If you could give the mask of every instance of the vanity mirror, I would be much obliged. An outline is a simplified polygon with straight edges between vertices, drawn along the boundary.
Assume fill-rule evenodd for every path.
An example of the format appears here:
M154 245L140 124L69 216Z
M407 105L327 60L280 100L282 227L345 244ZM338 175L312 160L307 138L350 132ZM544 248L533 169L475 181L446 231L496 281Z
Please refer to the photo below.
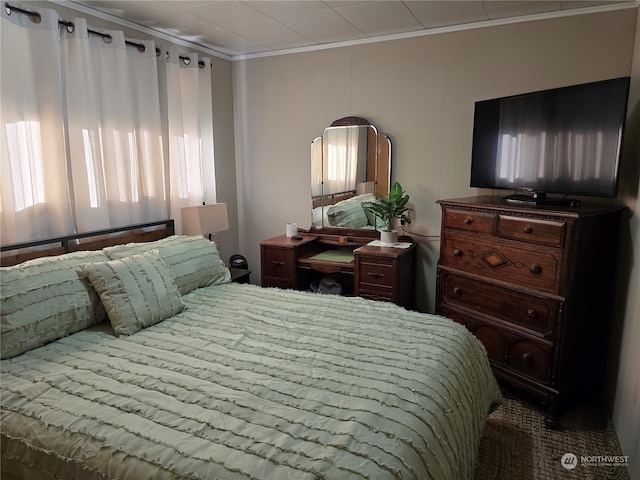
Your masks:
M379 195L387 195L390 183L391 161L391 142L386 135L378 132L375 126L362 117L345 117L335 121L323 131L323 135L312 142L311 151L312 228L342 228L375 230L375 219L365 211L361 204L374 201Z

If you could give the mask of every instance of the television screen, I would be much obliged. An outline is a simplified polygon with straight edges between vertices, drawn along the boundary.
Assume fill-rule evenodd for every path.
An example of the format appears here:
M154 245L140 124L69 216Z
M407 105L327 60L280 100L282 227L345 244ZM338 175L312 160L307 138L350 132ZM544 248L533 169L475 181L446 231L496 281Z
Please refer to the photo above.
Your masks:
M629 77L615 79L476 102L475 106L470 187L521 190L534 193L533 198L544 199L547 193L615 197L617 188L617 176L629 89Z

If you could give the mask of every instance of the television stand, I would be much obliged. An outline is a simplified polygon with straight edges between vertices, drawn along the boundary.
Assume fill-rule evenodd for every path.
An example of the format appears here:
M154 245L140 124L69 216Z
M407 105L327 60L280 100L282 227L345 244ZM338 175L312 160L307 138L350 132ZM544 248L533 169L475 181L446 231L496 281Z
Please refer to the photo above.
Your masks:
M551 205L560 206L579 207L581 203L579 200L566 198L550 198L546 196L546 193L542 192L533 192L530 194L514 194L502 197L501 201L508 204L515 204L533 206Z

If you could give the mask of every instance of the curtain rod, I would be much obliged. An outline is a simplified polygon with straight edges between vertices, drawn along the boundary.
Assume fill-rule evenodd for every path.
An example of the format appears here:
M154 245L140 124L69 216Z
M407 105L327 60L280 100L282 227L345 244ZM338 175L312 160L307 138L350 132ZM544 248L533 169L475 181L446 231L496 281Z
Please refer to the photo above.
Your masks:
M9 16L13 11L27 15L32 22L38 24L41 22L41 15L35 11L31 11L12 5L5 1L5 10ZM111 35L94 30L88 29L88 33L101 37L107 43L111 43L112 39ZM75 30L75 26L73 22L64 20L58 20L58 24L64 26L70 34ZM125 39L125 44L136 48L140 52L146 51L146 46L143 44L128 40ZM179 55L179 57L187 66L190 62L190 57L183 55ZM204 68L206 62L199 60L198 65L200 68ZM159 56L161 52L160 48L156 48L156 55Z

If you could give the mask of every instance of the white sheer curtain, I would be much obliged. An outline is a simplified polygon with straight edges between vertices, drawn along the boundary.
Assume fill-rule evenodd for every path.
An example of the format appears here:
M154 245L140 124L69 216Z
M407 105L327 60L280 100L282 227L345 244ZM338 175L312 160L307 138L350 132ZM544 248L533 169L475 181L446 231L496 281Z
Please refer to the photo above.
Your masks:
M358 167L362 162L360 156L366 157L366 149L359 149L361 137L359 127L340 127L327 129L324 135L323 176L323 195L337 194L356 190Z
M61 27L57 12L35 6L40 21L33 22L28 14L6 8L2 10L1 41L2 107L1 128L0 231L2 244L39 239L82 231L174 218L180 232L180 207L216 202L210 60L193 54L183 55L187 60L182 62L174 46L158 60L154 41L126 41L122 32L101 30L98 35L81 17L68 22L73 28ZM30 8L9 2L25 10Z
M175 48L170 47L160 56L159 65L161 83L166 91L166 96L162 106L167 134L165 144L168 153L170 216L176 220L176 230L181 231L181 218L180 209L185 206L215 203L216 197L214 157L211 79L211 64L209 58L200 58L195 54L179 54Z
M155 45L153 41L135 43L144 46L144 52L134 46L126 46L123 32L101 30L110 37L89 34L85 19L75 18L75 30L70 33L63 28L62 40L68 116L69 153L73 190L73 202L78 231L85 231L134 224L166 217L167 209L164 187L164 165L162 159L161 126Z
M0 235L2 244L13 243L24 240L64 235L73 231L73 224L70 206L64 143L63 105L61 91L60 47L58 40L58 15L50 10L41 12L41 23L33 23L28 16L15 12L9 15L3 8L0 28L1 40L1 96L0 123L2 131L0 139L1 172L0 207L1 216Z

